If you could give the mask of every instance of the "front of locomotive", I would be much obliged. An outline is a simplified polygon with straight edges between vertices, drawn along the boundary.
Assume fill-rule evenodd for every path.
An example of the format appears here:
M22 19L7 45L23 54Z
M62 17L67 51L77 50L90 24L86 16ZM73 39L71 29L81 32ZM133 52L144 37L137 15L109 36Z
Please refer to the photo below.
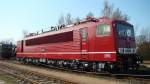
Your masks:
M129 70L133 70L138 69L139 66L141 62L140 60L141 60L139 56L136 53L136 47L135 38L134 29L132 25L124 21L119 21L117 20L113 22L113 24L115 31L114 30L115 34L116 43L117 59L117 63L120 69L121 68L123 71L126 70L124 71Z

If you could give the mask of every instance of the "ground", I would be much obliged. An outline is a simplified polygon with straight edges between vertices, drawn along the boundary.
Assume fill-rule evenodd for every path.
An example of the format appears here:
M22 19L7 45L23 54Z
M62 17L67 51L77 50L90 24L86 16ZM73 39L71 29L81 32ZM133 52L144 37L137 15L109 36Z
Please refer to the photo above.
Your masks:
M16 81L16 79L4 73L0 72L0 84L18 84Z
M72 82L75 82L79 84L150 84L150 82L148 81L142 81L138 79L129 80L125 79L117 79L109 77L97 76L91 76L83 74L78 73L80 74L78 74L70 72L62 71L51 69L46 68L38 66L27 65L23 64L25 65L19 63L15 64L17 63L1 62L0 60L0 64L6 64L10 66L15 66L13 67L19 68L25 70L35 71L35 72L47 75L54 77L59 78L63 80L68 80ZM6 84L17 84L14 78L11 77L1 72L0 73L0 80L4 81L5 83ZM143 66L141 69L145 69L146 67Z

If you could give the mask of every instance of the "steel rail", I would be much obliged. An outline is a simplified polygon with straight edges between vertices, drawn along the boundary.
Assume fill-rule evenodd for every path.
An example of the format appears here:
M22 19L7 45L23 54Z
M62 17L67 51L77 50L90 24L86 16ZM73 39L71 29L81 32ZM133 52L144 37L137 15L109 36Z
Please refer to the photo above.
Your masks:
M36 72L32 71L28 71L19 69L16 69L15 67L7 65L4 65L0 64L0 71L1 71L7 74L11 75L17 79L18 80L27 82L31 84L49 84L49 82L52 82L58 84L56 83L61 84L75 84L75 83L65 80L63 80L53 76L54 77L47 75L46 75Z

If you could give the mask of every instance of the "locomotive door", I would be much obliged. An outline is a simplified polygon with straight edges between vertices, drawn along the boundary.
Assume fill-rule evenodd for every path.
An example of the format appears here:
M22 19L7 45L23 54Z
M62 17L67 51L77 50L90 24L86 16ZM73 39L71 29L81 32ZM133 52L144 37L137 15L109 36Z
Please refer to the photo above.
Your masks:
M22 39L21 44L21 52L23 52L24 41Z
M88 59L88 53L89 49L88 40L88 28L83 28L81 29L80 30L81 43L81 59L86 60L84 59Z

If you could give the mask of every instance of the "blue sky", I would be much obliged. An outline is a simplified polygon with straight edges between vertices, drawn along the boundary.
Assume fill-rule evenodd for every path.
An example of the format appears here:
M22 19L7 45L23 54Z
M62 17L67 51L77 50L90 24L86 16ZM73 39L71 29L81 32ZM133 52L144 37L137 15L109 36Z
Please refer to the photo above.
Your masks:
M104 0L0 0L0 40L7 39L13 39L16 41L22 38L22 31L25 30L29 31L30 32L35 32L42 29L45 29L52 25L56 25L61 14L66 15L64 14L71 13L72 17L78 17L84 18L89 11L93 12L96 17L102 16L101 15L101 13L103 5ZM115 8L120 8L123 12L127 13L130 17L130 23L134 24L132 25L137 25L139 26L139 30L144 27L150 27L150 4L150 0L107 0L111 3L109 4L113 4Z

